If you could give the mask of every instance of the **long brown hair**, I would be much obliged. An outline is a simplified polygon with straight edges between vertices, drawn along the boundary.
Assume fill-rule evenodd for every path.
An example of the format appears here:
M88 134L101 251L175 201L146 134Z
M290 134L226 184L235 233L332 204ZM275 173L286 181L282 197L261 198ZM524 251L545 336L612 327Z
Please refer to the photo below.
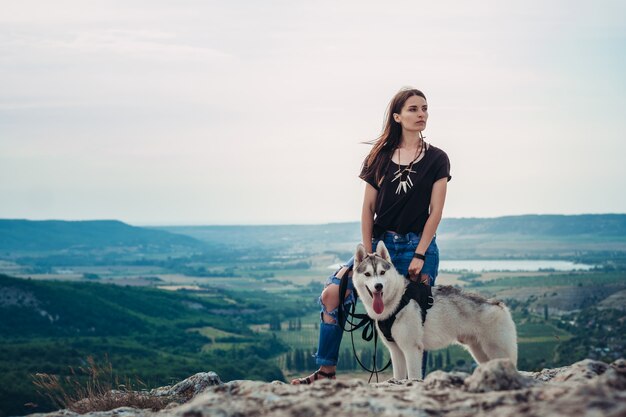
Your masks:
M383 129L379 137L371 141L365 143L373 145L371 150L364 162L361 173L360 178L364 179L373 175L376 182L379 186L384 178L384 175L393 152L400 143L402 132L402 125L393 119L393 113L400 113L404 105L409 98L413 96L420 96L426 100L424 93L419 90L411 88L403 88L394 96L390 102L385 115Z

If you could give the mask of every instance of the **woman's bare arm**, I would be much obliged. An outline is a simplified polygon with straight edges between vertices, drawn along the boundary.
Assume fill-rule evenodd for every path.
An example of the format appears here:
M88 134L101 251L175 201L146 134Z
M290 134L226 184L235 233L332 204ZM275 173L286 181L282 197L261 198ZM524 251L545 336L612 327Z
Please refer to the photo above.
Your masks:
M361 223L362 241L368 254L373 252L372 243L373 226L374 222L375 207L378 191L370 184L366 182L362 211Z
M444 206L447 189L447 178L441 178L433 184L431 197L429 217L424 227L419 244L416 249L416 253L425 254L426 251L431 242L434 235L441 220Z

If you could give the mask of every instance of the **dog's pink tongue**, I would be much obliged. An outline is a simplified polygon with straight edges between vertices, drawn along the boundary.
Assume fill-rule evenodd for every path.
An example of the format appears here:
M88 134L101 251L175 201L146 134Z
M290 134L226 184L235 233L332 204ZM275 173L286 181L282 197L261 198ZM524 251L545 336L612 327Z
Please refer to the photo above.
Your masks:
M380 293L373 293L373 307L374 311L378 314L382 313L384 309L384 305L382 299L382 294Z

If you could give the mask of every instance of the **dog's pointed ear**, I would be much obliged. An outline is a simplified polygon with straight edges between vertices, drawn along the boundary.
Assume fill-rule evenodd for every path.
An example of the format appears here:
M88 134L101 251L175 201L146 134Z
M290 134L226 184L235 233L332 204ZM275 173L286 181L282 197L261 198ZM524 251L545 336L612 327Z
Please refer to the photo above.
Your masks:
M376 254L382 258L386 261L391 262L391 259L388 251L383 241L381 240L380 240L377 245L376 250Z
M367 257L367 253L363 244L359 243L356 249L355 258L355 264L361 263Z

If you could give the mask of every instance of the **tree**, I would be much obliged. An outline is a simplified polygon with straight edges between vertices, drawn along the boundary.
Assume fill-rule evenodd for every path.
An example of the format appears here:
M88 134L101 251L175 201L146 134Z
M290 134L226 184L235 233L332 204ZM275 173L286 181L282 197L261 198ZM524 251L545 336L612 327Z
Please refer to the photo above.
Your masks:
M296 370L300 371L304 370L306 365L303 351L299 348L296 348L294 352L294 363Z
M438 352L435 359L435 368L440 369L444 368L443 367L443 356L441 352Z
M353 370L357 368L357 363L356 358L353 353L351 349L347 348L345 348L342 353L341 358L341 369L346 370Z
M269 329L272 331L280 331L281 329L281 324L280 319L276 316L274 316L270 319L269 324Z
M365 368L371 368L372 360L372 351L368 348L366 348L361 351L361 361L362 363Z
M311 351L307 350L306 353L306 357L305 357L307 369L310 370L316 369L316 366L315 355L312 354Z
M337 369L339 369L343 370L348 369L347 366L347 358L346 354L345 349L340 353L337 365Z
M377 351L376 356L376 365L378 370L382 369L385 365L386 363L382 362L384 361L384 357L382 349L379 348Z

